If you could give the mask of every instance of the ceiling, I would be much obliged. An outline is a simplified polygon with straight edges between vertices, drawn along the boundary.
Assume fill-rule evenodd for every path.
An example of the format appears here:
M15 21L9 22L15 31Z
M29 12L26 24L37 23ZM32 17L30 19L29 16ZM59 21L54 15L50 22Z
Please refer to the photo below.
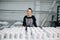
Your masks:
M52 4L55 5L53 4L55 0L0 0L0 2L31 2L40 1L40 8L44 10L45 7L46 9L46 10L50 8ZM57 3L60 3L60 0L56 0Z
M54 0L0 0L0 2L29 2L40 1L40 3L52 3ZM60 0L56 0L59 4L60 2Z
M35 0L33 0L0 0L0 2L31 2Z
M54 1L52 0L40 0L40 3L52 3Z

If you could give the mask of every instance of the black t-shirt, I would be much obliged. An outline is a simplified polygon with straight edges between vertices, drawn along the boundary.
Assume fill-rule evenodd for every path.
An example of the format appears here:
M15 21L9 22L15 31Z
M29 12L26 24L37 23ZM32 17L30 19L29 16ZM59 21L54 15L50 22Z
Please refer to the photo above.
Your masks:
M35 16L31 15L33 16L29 17L26 15L25 17L24 15L23 22L23 26L32 27L33 26L37 27L36 20Z

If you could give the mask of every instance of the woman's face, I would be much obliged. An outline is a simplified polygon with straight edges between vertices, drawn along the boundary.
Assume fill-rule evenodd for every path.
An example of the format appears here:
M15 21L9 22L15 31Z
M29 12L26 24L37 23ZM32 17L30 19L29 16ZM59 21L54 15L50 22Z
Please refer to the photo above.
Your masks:
M28 9L27 12L28 17L29 16L32 15L32 11Z

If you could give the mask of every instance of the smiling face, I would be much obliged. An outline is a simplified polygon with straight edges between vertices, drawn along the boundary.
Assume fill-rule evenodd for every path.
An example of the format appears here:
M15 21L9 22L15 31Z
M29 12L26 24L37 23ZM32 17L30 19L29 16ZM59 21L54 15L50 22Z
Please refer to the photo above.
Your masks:
M32 10L30 9L27 10L27 15L30 16L32 15Z

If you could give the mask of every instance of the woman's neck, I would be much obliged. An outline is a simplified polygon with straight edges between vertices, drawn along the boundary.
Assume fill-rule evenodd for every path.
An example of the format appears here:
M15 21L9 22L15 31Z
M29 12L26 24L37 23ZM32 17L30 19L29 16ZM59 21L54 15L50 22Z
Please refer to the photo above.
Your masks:
M26 16L31 17L33 15L28 15Z

